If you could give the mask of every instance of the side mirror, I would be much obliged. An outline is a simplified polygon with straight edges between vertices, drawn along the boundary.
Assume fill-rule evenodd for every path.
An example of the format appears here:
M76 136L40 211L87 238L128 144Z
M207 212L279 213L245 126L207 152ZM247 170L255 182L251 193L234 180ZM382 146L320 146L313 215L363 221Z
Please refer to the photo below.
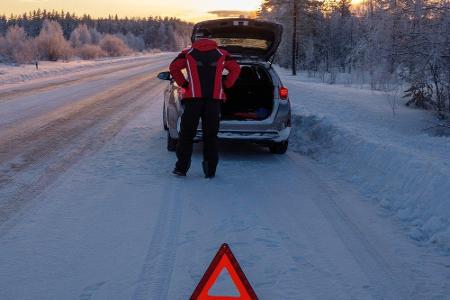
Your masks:
M160 73L159 73L157 77L162 80L171 80L172 78L170 72L162 72Z

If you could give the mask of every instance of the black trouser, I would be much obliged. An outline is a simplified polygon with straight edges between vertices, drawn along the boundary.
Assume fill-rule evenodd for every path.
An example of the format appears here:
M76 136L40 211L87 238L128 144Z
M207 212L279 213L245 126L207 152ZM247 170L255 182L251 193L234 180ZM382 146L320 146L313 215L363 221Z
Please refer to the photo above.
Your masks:
M179 170L187 172L190 166L193 149L193 139L195 138L200 118L202 119L203 142L204 142L203 149L204 162L207 162L212 173L214 174L219 160L218 149L218 140L217 136L220 124L220 113L221 101L219 100L200 98L185 100L184 103L184 112L181 118L181 129L177 147L177 156L178 160L175 167Z

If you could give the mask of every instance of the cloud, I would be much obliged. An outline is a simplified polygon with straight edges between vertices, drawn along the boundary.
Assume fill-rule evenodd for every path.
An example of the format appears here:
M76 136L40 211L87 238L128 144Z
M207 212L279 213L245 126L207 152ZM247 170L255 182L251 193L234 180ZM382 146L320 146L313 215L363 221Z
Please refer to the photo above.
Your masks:
M256 17L257 12L255 11L250 11L230 10L217 10L215 11L211 11L207 13L209 13L217 16L218 17L228 18L235 17L243 17L252 18Z

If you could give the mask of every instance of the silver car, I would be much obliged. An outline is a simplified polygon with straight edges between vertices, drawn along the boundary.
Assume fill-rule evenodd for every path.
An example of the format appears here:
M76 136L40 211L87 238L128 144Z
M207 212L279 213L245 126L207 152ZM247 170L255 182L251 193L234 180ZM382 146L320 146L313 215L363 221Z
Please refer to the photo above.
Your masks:
M287 87L283 86L281 80L272 66L272 60L281 41L282 31L282 25L274 23L250 19L224 19L201 22L195 25L193 31L192 38L193 42L200 32L206 30L211 33L211 38L230 53L237 60L241 67L241 74L233 87L225 90L228 100L221 105L221 121L218 137L222 139L254 142L268 146L271 152L277 154L284 154L287 150L291 127L291 110ZM168 132L168 138L167 147L170 152L175 150L180 128L180 118L183 112L182 95L182 90L172 79L169 72L162 72L157 76L161 79L170 81L164 95L163 121L164 127ZM200 123L197 133L197 140L201 140L202 132Z

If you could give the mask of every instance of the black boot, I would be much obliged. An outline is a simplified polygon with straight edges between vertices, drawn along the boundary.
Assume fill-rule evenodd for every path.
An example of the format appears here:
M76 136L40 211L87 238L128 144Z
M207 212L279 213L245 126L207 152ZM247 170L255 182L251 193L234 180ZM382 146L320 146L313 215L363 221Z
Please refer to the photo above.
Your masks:
M208 161L203 161L202 164L203 169L205 176L205 178L214 178L216 169L211 167Z
M183 171L179 169L175 168L172 173L177 176L184 177L188 174L187 173L186 171Z

